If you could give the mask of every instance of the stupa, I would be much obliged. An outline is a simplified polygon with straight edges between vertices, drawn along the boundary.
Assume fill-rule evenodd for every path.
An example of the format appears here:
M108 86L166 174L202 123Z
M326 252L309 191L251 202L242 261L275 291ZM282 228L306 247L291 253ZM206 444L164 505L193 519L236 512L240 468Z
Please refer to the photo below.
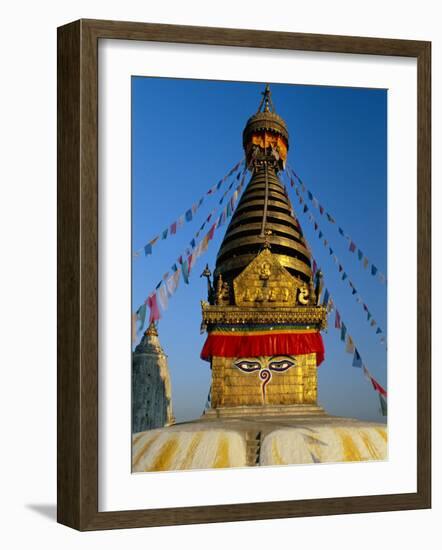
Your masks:
M218 253L213 278L208 265L203 273L208 282L208 297L202 304L202 323L208 334L200 356L210 363L212 376L210 405L200 419L158 430L144 431L133 436L133 471L150 471L367 460L384 460L387 455L387 431L385 425L328 415L318 403L317 370L325 355L321 332L326 328L327 312L321 304L321 273L312 276L310 251L279 175L285 166L289 144L287 124L275 111L268 85L257 111L247 122L242 136L247 166L251 179L233 215Z

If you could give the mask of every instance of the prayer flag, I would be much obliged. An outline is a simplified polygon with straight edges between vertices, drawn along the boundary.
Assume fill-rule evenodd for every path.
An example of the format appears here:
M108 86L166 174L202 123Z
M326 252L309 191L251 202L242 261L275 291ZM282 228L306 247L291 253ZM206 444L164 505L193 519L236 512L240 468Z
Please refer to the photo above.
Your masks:
M192 210L190 209L186 211L185 218L187 222L191 221L193 216L192 215Z
M160 313L157 302L157 297L156 292L154 292L148 297L147 302L148 307L149 306L150 310L150 314L149 323L151 323L160 319Z
M338 310L336 308L335 313L335 328L339 329L340 327L341 329L341 318Z
M179 284L180 270L176 270L166 281L166 285L169 296L172 296L175 292Z
M315 221L314 225L314 229L315 231L318 230L318 225Z
M369 263L368 259L365 256L363 262L363 267L366 269L368 267Z
M214 223L208 233L208 238L210 241L213 237L216 227L216 222L215 225Z
M355 347L352 339L350 335L348 334L347 333L346 347L346 349L345 347L347 353L352 353L355 351Z
M322 239L323 235L322 231L320 229L318 236L319 239Z
M387 402L383 396L384 395L379 394L380 405L381 409L381 413L383 416L387 416L388 409L387 406Z
M328 289L325 289L323 299L323 306L327 306L328 300L329 302L329 297L330 297Z
M178 220L178 228L180 228L184 225L185 217L184 215L181 215Z
M162 240L166 239L168 234L168 228L164 230L162 234Z
M308 211L308 207L307 204L305 204L303 210L304 214L305 213Z
M314 277L316 273L317 269L317 264L315 260L313 260L312 269L312 276Z
M387 397L387 393L385 389L372 377L371 376L371 381L374 389L381 395L382 395L386 398Z
M362 260L363 256L363 252L359 249L358 250L358 259L361 260Z
M138 322L139 322L138 331L142 331L145 322L146 314L146 303L143 303L138 309L136 313L136 318Z
M190 243L190 246L193 248L195 248L196 244L196 242L194 238L193 238Z
M164 284L158 288L157 293L158 299L162 309L164 312L167 308L168 304L168 297L167 290Z
M373 264L372 263L371 269L371 273L374 277L375 276L378 270L378 268Z
M319 209L322 216L324 212L324 207L323 209L322 205L319 205Z
M149 242L144 248L145 256L153 254L152 253L152 246Z
M355 348L353 361L352 366L355 367L361 368L362 366L362 362L361 357L357 349Z
M308 195L310 202L313 198L313 196L311 192L309 190L308 193Z
M182 275L185 283L188 284L189 284L189 269L187 260L184 260L182 263Z
M170 233L172 234L176 234L177 228L177 222L173 222L170 227Z
M352 241L350 242L349 251L353 253L354 251L355 253L356 247L356 246L354 242Z
M327 211L326 215L328 219L329 222L331 223L335 223L335 220Z
M376 334L378 334L382 333L382 331L380 327L378 327L376 331Z
M344 236L344 232L342 228L340 227L339 226L338 230L341 235Z
M345 339L347 330L345 325L343 321L341 321L341 336L340 334L341 341L345 342Z
M333 252L332 248L329 248L329 254L332 255L333 255Z
M347 275L345 271L342 276L342 280L345 280L347 277Z

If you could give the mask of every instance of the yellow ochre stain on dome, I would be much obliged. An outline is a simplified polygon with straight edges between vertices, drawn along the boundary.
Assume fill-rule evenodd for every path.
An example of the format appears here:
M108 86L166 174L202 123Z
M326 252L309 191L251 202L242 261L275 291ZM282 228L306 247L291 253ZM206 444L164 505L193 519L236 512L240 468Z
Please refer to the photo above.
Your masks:
M318 461L322 462L322 456L321 458L322 451L321 446L325 445L324 444L321 440L316 437L313 436L308 434L303 434L304 439L307 444L307 448L309 452L314 454Z
M138 441L146 434L143 433L141 433L136 436L134 436L132 445L135 446Z
M164 471L169 470L173 459L179 446L177 437L173 437L168 440L161 448L154 462L150 468L149 466L149 471Z
M282 458L278 448L276 439L273 439L272 444L272 453L273 463L276 465L285 465L286 463Z
M179 469L188 469L191 465L195 455L196 450L200 443L202 438L202 431L193 436L191 441L188 447L185 458Z
M216 468L225 468L229 466L228 451L228 441L225 436L221 436L218 445L215 461L213 467Z
M142 447L137 454L133 458L133 467L134 467L138 464L141 459L153 444L158 438L159 434L152 436Z
M362 459L361 455L357 446L351 436L344 430L339 430L338 432L341 439L343 450L343 455L344 453L343 460L346 461L361 461Z
M381 457L375 446L371 440L368 434L363 432L364 431L360 431L359 434L365 445L369 453L371 458L378 460L381 458Z
M386 443L387 441L387 435L386 428L382 428L376 427L375 429L377 432L382 438Z

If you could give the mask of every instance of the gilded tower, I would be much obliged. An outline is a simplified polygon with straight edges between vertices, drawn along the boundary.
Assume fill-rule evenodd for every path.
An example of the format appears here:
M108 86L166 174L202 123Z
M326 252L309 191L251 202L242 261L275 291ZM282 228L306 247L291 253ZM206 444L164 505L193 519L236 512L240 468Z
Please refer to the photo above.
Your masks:
M282 406L293 412L293 406L317 404L317 368L324 358L324 348L320 332L326 325L326 309L319 305L320 278L312 279L311 255L279 174L284 169L289 145L289 133L285 122L275 111L267 85L257 112L247 121L243 134L243 143L247 165L251 178L231 220L218 254L212 284L208 267L204 273L210 283L208 301L202 303L203 325L209 334L200 356L210 362L212 371L211 408L218 413L237 410L244 414L249 410L252 414L277 407L280 415Z

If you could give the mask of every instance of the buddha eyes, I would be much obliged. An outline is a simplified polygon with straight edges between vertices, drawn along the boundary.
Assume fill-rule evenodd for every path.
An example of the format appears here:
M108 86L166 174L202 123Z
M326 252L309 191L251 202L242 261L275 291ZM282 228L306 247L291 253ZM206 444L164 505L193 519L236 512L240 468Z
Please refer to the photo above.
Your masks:
M244 361L239 361L235 363L235 366L241 370L248 372L256 371L261 369L261 364L257 361L246 361L242 360Z
M295 365L295 362L291 360L287 359L280 359L282 360L272 361L269 364L269 369L276 371L281 372L285 371Z
M279 358L273 358L269 359L268 364L268 369L278 372L283 372L295 365L295 361L288 358L283 357ZM241 370L245 372L251 372L255 371L260 370L264 367L260 361L252 360L248 359L244 360L245 359L235 362L235 366Z

